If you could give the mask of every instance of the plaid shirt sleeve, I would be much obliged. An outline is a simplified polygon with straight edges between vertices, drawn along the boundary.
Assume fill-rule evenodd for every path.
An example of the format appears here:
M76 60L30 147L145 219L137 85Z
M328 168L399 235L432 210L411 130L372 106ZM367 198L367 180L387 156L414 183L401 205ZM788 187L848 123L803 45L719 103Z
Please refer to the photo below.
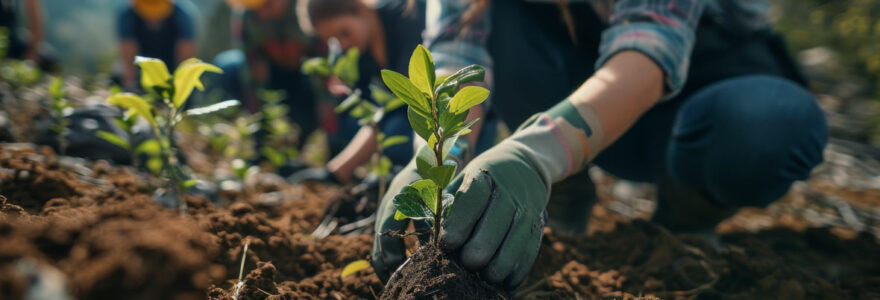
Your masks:
M600 67L613 56L621 51L630 50L639 51L653 60L665 74L665 88L663 99L668 99L675 96L685 84L689 65L689 58L695 42L695 30L701 15L705 7L705 0L618 0L614 5L610 15L609 23L610 27L603 32L602 40L600 46L600 57L596 64L596 68Z
M427 0L425 42L427 47L431 51L438 74L451 73L459 69L472 64L483 65L487 69L486 83L491 85L492 61L486 46L490 28L488 9L475 16L468 25L461 21L472 2L468 0Z

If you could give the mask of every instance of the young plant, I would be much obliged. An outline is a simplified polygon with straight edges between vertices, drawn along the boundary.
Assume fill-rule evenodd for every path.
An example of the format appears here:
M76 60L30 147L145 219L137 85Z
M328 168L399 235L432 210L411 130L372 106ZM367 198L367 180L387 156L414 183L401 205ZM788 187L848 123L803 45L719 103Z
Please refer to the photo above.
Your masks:
M404 102L376 86L370 85L371 94L376 104L367 101L361 97L362 92L358 89L352 89L359 79L358 63L359 59L359 52L357 48L351 48L341 55L341 47L336 39L330 39L328 43L330 50L327 58L318 57L307 60L303 67L305 73L318 78L325 79L332 75L340 79L348 88L347 97L335 109L336 114L348 112L351 117L358 119L361 126L369 126L376 135L376 149L371 158L369 169L373 171L379 178L379 200L384 196L387 178L390 174L392 166L390 159L382 154L385 148L408 142L408 136L394 136L386 137L379 129L378 125L386 113L403 106Z
M97 137L125 150L130 156L131 165L137 167L141 166L145 167L154 174L158 175L160 174L163 162L161 158L161 151L158 140L154 139L147 139L136 143L134 128L138 119L138 114L131 110L124 113L122 117L114 117L113 121L125 134L124 136L118 135L110 131L98 130L94 133ZM147 159L144 164L141 163L139 157L146 154Z
M460 87L467 82L482 81L486 70L477 64L466 67L449 76L435 77L434 64L430 52L420 44L412 54L409 65L409 78L391 70L382 70L382 77L385 83L394 94L408 105L408 119L416 134L427 142L427 146L420 149L416 156L416 160L418 172L423 179L412 183L393 198L393 204L397 210L394 217L398 220L409 219L433 219L433 234L432 239L435 244L439 241L439 234L443 218L447 216L453 203L454 197L444 191L456 173L458 166L455 161L446 159L452 147L458 138L471 132L470 128L477 120L465 123L469 109L482 103L489 96L489 91L483 87L471 86Z
M378 199L382 199L385 193L387 177L390 175L392 164L389 158L383 155L384 149L393 146L405 143L409 141L408 136L393 136L387 137L381 131L378 126L385 113L401 107L405 102L384 91L374 86L371 86L372 93L374 100L380 105L376 105L367 101L360 97L360 91L357 90L336 107L335 111L338 113L348 112L351 117L358 119L361 126L369 126L376 134L376 148L371 158L369 169L379 177L379 186Z
M281 101L286 97L284 91L261 90L258 95L262 100L259 117L259 130L261 133L260 150L260 154L277 168L280 168L288 163L289 158L296 157L300 154L295 144L302 142L290 139L296 130L289 120L287 115L290 108Z
M151 103L142 97L131 93L122 93L113 95L108 99L109 103L126 109L142 118L151 126L152 130L158 141L162 162L161 173L168 181L168 187L181 213L186 213L186 202L182 199L183 191L196 184L196 180L185 180L183 168L177 158L178 150L173 140L175 133L175 126L188 117L208 114L231 107L239 105L238 100L229 100L203 107L191 109L186 109L185 103L194 89L205 90L199 78L205 72L223 73L220 68L193 58L187 60L181 63L172 76L163 61L154 58L138 57L134 61L141 69L140 77L142 88L147 91L152 98L162 100Z
M67 143L66 136L69 131L70 120L67 117L73 113L73 107L70 101L66 100L66 93L63 88L64 84L63 80L57 77L54 77L49 87L50 99L49 112L52 118L53 122L50 128L53 133L55 133L59 149L59 154L63 156L66 154Z

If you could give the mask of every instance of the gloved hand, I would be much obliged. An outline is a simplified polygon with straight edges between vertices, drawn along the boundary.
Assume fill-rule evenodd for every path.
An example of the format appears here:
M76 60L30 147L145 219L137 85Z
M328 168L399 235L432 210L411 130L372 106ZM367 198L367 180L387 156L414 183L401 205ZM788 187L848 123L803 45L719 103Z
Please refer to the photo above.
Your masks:
M546 219L546 208L552 184L583 170L590 159L596 154L602 139L601 129L590 110L586 109L589 120L584 120L580 112L566 100L546 113L538 114L524 123L515 134L471 161L447 190L456 196L450 212L444 221L441 233L441 246L448 251L460 251L460 261L465 267L479 272L488 281L514 288L527 276L537 256Z
M523 144L505 141L478 156L464 168L463 172L453 183L448 190L455 193L455 201L448 216L444 221L441 236L441 246L448 250L460 249L460 261L466 268L479 271L487 281L514 288L526 277L537 256L545 222L545 208L551 187L522 148Z
M287 181L291 183L317 182L324 183L334 183L339 184L342 182L330 171L324 167L318 168L308 168L297 172L288 177Z
M380 201L376 214L376 220L374 230L374 241L371 259L371 263L378 277L384 282L389 278L390 274L396 270L399 265L403 263L406 258L404 241L400 237L388 235L388 231L395 232L406 229L409 220L395 220L394 217L396 211L392 199L401 192L403 188L413 182L421 179L416 166L414 159L409 164L402 169L392 180L386 193Z

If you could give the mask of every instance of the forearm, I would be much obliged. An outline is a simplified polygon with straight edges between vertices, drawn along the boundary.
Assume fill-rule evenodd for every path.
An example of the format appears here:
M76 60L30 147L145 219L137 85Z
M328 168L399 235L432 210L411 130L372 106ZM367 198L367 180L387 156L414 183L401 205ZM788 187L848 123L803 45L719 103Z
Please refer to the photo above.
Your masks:
M43 33L42 15L39 0L28 0L26 7L26 12L28 16L28 29L30 33L30 51L38 51L39 46L43 39L44 31Z
M376 150L376 133L375 129L369 126L363 126L356 134L349 144L335 157L327 163L327 169L331 172L338 178L343 181L347 181L351 178L354 171L357 167L363 165L371 159L371 157Z
M192 41L185 40L177 43L176 50L176 58L178 63L182 62L187 59L195 57L197 52L197 48L196 44Z
M624 51L614 56L589 79L572 94L568 99L576 108L590 107L598 117L604 134L600 149L595 149L597 153L611 144L623 134L641 115L659 101L663 90L663 74L658 66L650 59L641 53L633 51Z
M123 85L126 87L132 87L135 83L136 75L134 63L134 59L138 50L136 44L132 41L124 41L120 43L120 55L122 62L122 73Z
M538 114L528 121L512 136L504 142L505 146L521 153L539 173L547 186L581 170L604 149L618 138L646 111L661 98L663 74L651 60L638 52L624 51L613 57L577 90L567 98L546 112Z

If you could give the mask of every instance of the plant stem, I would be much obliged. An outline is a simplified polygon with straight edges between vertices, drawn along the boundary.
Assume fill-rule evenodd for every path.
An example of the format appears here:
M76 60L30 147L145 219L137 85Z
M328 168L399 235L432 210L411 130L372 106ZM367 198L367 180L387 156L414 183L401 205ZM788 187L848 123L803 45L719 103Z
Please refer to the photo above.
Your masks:
M437 141L434 146L434 150L437 166L438 167L443 165L443 145L445 141L445 137L443 137L439 120L437 102L436 96L432 96L432 117L434 125ZM433 241L435 246L439 246L439 237L441 226L443 211L442 194L444 187L437 185L435 207L434 211L433 236Z

